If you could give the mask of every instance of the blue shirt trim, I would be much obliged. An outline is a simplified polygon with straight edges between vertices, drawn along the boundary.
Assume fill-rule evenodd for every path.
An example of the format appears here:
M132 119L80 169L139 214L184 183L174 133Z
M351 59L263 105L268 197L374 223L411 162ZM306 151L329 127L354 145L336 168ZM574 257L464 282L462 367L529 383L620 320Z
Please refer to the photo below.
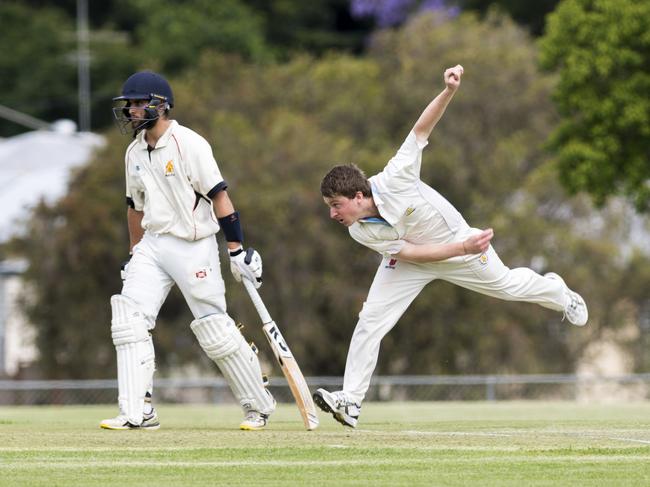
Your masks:
M363 218L358 220L359 222L364 223L376 223L383 224L388 226L392 226L383 218L379 217L366 217L368 218Z

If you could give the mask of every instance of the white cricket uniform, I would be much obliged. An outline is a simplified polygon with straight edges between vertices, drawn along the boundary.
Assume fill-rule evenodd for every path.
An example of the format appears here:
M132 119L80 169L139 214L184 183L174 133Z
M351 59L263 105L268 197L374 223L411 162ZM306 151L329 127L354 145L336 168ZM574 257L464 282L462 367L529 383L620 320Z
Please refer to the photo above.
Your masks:
M172 120L170 126L150 152L142 130L127 149L125 159L126 181L126 198L133 203L135 210L144 212L142 223L145 233L143 238L133 249L133 256L129 264L122 294L134 300L140 306L152 328L160 308L174 283L178 285L196 319L209 315L226 313L225 288L221 273L216 237L219 228L210 197L226 186L207 140L191 130Z
M127 150L125 159L127 199L137 211L144 212L142 223L145 232L141 241L134 246L121 295L112 297L113 315L111 331L117 353L118 375L118 399L121 413L135 426L143 422L146 391L152 391L155 356L152 339L147 330L154 328L157 315L173 284L178 285L195 319L190 326L204 352L216 363L245 412L254 411L268 415L275 409L274 400L264 386L257 356L245 340L226 310L225 292L215 235L220 228L213 210L211 198L226 187L208 142L196 133L172 121L153 149L149 148L144 136L146 132L140 132Z
M470 228L460 213L443 196L420 180L422 149L428 144L417 140L415 133L411 132L398 151L381 173L369 178L373 199L381 216L358 221L349 227L351 238L385 256L377 271L353 334L347 358L343 389L351 400L360 403L365 396L377 361L381 339L388 333L425 285L438 278L480 293L506 300L533 302L554 310L563 311L565 302L564 286L557 280L546 278L527 268L510 269L504 265L492 247L483 254L460 256L437 262L425 263L413 263L392 259L391 255L398 253L407 241L415 244L461 242L480 230Z

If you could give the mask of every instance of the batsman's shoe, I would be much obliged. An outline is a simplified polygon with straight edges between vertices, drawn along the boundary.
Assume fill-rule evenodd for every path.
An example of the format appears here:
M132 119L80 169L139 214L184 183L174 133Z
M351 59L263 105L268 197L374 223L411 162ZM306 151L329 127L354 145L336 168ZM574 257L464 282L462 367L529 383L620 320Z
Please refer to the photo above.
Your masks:
M562 277L555 273L546 273L544 277L560 281L563 285L565 289L565 302L564 315L572 325L583 326L587 323L588 317L588 310L584 299L577 293L571 290L566 284Z
M136 429L155 430L160 428L160 424L158 416L154 408L150 413L143 415L143 422L139 425L135 425L128 421L126 415L121 414L114 418L106 419L100 423L100 427L104 429L115 430L127 430Z
M243 422L239 425L241 430L252 431L261 430L266 426L268 422L269 414L264 414L257 411L248 411Z
M326 389L318 389L313 395L314 403L322 410L327 413L331 413L336 420L345 426L356 427L361 408L360 404L352 402L348 399L343 391L328 392Z
M152 408L151 412L147 414L146 412L143 416L143 421L140 426L141 429L155 430L160 428L160 422L155 408Z

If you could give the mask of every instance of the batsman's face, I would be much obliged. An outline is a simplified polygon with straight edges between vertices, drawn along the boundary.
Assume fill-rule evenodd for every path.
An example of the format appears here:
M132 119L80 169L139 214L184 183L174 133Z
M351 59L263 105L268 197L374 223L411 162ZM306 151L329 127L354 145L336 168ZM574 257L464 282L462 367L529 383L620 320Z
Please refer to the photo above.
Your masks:
M134 129L140 125L145 117L145 113L144 108L148 105L149 101L147 100L130 100L129 106L128 108L129 116L132 120L131 123Z
M324 200L330 210L330 217L345 226L348 227L362 217L362 208L361 204L363 200L362 193L359 192L355 198L349 198L344 196L324 197Z

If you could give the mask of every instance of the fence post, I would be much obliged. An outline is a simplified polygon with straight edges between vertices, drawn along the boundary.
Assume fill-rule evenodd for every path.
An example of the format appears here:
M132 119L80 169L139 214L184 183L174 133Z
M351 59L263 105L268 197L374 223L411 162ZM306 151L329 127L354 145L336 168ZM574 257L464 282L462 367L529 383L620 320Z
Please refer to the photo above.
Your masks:
M489 401L495 401L496 399L496 389L495 387L496 381L494 376L487 376L486 379L486 400Z

